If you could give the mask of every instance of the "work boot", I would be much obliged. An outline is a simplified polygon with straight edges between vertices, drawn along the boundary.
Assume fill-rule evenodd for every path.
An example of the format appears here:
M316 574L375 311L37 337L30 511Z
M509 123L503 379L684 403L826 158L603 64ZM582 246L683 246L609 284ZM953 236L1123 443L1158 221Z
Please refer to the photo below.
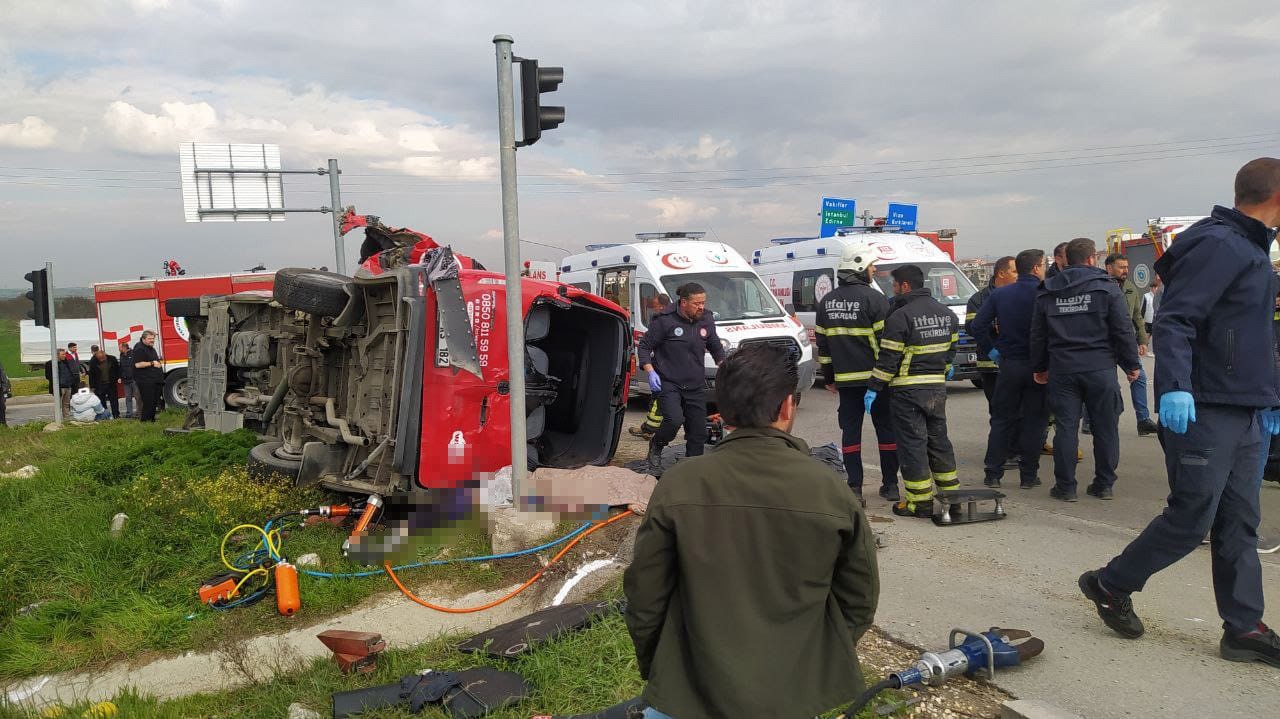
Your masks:
M1052 498L1067 502L1077 502L1078 498L1075 491L1065 491L1056 486L1049 489L1049 496Z
M1041 451L1042 455L1051 456L1053 455L1053 448L1051 444L1047 442L1043 444Z
M662 457L662 449L651 444L649 450L647 457L647 473L656 478L660 478L663 474Z
M651 440L653 436L653 433L648 432L641 426L627 428L631 436L647 440Z
M1242 662L1259 661L1280 668L1280 636L1260 622L1254 630L1244 634L1238 634L1227 630L1220 642L1220 653L1225 660Z
M987 477L983 479L984 486L991 488L997 488L1001 487L1001 478L997 477Z
M1020 457L1017 455L1010 455L1005 461L1003 465L1003 469L1018 469L1020 465Z
M1139 420L1137 424L1137 432L1139 436L1146 436L1156 434L1158 433L1158 426L1150 419Z
M1098 571L1087 571L1079 577L1078 584L1083 594L1095 604L1099 615L1106 625L1124 637L1134 639L1143 635L1145 629L1139 617L1134 613L1131 600L1129 595L1109 592L1100 583ZM1224 637L1222 646L1225 658L1226 637ZM1247 660L1242 658L1237 661Z
M1041 486L1042 481L1037 477L1020 480L1020 489L1030 489L1036 487Z
M882 486L879 490L879 496L883 499L893 503L899 502L901 498L896 484L889 486Z
M925 503L915 505L913 509L905 502L899 502L893 505L892 511L896 516L927 519L932 517L931 508Z
M1087 422L1083 422L1081 429L1081 433L1085 435L1092 435L1091 423Z
M1091 484L1086 489L1086 494L1090 495L1102 500L1110 500L1114 499L1114 494L1112 489L1108 487L1104 487L1096 484Z
M1078 448L1076 454L1076 462L1078 463L1083 460L1083 450Z

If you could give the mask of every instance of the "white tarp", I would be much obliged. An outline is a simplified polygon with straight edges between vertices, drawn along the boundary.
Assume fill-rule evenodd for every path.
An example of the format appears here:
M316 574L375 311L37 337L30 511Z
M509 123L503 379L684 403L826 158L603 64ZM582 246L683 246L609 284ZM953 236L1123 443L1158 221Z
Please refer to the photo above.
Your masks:
M59 347L66 347L69 342L78 343L78 354L83 362L89 359L91 345L100 344L98 321L94 319L57 319L56 324ZM20 325L20 361L25 364L41 364L50 360L49 345L49 330L42 326L37 326L32 320L21 320Z

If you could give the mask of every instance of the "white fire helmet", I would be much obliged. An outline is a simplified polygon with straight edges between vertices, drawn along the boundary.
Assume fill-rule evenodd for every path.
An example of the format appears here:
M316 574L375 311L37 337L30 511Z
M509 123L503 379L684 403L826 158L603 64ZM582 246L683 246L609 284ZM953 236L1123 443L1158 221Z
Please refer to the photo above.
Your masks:
M842 252L838 270L847 271L863 272L873 263L880 259L877 249L872 245L864 241L859 241L845 246Z

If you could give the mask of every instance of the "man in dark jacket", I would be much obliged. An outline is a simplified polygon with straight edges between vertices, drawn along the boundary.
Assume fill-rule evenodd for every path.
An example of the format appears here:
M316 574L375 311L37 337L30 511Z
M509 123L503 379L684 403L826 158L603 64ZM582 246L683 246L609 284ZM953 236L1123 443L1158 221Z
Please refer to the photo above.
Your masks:
M125 407L125 417L131 419L136 417L135 410L135 399L137 407L141 408L141 400L134 374L133 356L131 348L127 341L121 341L119 345L119 357L120 377L123 388Z
M872 624L880 592L874 540L861 507L841 476L810 456L805 442L789 434L795 419L796 362L784 348L750 344L734 353L718 370L717 403L726 423L737 428L708 454L672 467L654 492L636 537L633 561L625 573L626 619L650 707L645 717L688 719L735 717L813 717L850 700L865 690L855 645Z
M144 422L154 422L164 382L163 364L154 346L156 342L156 333L147 329L142 334L140 341L133 348L134 374L142 401L140 420Z
M839 395L838 421L842 431L842 454L849 485L865 507L862 490L864 475L861 452L865 394L879 351L879 341L890 306L885 296L870 284L877 254L873 243L857 242L844 248L837 270L838 287L825 295L819 301L814 328L819 362L827 389ZM882 475L881 497L892 502L900 501L897 483L898 459L889 408L888 392L871 405L871 415L878 443Z
M70 416L70 400L79 382L79 363L72 359L65 349L58 349L56 362L58 375L59 393L60 397L54 399L61 403L64 418ZM45 376L50 388L50 393L53 394L53 383L54 361L47 361L45 365Z
M926 518L931 516L935 484L939 490L959 489L954 452L947 433L946 412L946 381L953 373L952 365L958 333L956 317L952 311L935 300L924 285L924 273L918 265L897 266L891 273L897 304L886 321L878 358L865 397L866 410L870 411L879 392L891 388L891 411L904 487L904 498L891 510L898 516Z
M1166 289L1154 326L1158 358L1154 375L1170 490L1166 509L1120 554L1100 570L1084 573L1078 583L1107 625L1125 637L1138 638L1145 630L1133 609L1130 594L1141 590L1150 577L1191 553L1209 536L1215 597L1225 632L1220 642L1220 656L1231 661L1261 661L1280 668L1280 637L1263 623L1263 585L1256 541L1260 521L1259 478L1263 450L1262 433L1280 434L1280 380L1274 356L1273 316L1277 285L1268 257L1272 229L1280 224L1280 159L1262 158L1244 165L1235 178L1235 208L1215 207L1210 216L1182 232L1154 266Z
M650 389L658 398L662 424L651 441L648 456L648 470L655 478L663 474L661 460L662 450L673 440L683 424L685 434L687 458L703 454L706 437L706 377L704 365L705 353L710 352L717 365L724 361L726 352L717 334L713 317L706 310L706 290L698 283L688 283L677 289L678 301L674 307L654 317L638 348L638 361L648 376Z
M1013 256L1007 256L997 259L993 267L993 273L988 285L971 296L966 305L965 325L967 329L977 316L978 312L995 289L1012 284L1018 277ZM984 352L978 352L977 367L981 375L982 388L988 404L989 412L998 378L999 368L996 363L990 360ZM974 335L970 329L969 334Z
M986 455L984 483L990 487L999 487L1011 445L1017 449L1022 489L1038 486L1039 451L1047 415L1044 387L1034 381L1030 363L1030 331L1033 307L1045 272L1045 256L1043 250L1031 249L1019 253L1015 260L1017 281L992 293L969 325L978 347L978 355L999 364L1000 370L990 411L991 421Z
M10 381L6 373L2 364L0 364L0 426L4 426L7 424L6 417L6 404L11 392L11 388Z
M102 402L103 407L109 407L113 418L120 418L118 396L118 388L120 380L120 369L118 360L114 357L107 354L102 350L97 349L87 364L87 376L92 390Z
M1064 242L1058 244L1053 251L1053 261L1049 266L1046 272L1046 279L1051 279L1063 271L1068 265L1066 257L1066 248L1068 243Z
M1077 501L1076 459L1082 408L1087 408L1093 425L1095 476L1086 493L1101 499L1112 499L1119 456L1118 418L1121 411L1120 391L1115 376L1115 366L1120 365L1131 383L1138 375L1140 365L1132 320L1118 286L1096 264L1096 247L1092 240L1079 237L1069 242L1065 251L1069 266L1054 278L1046 280L1036 300L1031 328L1030 353L1035 382L1048 385L1048 402L1056 423L1054 442L1055 486L1050 490L1050 497L1070 502Z

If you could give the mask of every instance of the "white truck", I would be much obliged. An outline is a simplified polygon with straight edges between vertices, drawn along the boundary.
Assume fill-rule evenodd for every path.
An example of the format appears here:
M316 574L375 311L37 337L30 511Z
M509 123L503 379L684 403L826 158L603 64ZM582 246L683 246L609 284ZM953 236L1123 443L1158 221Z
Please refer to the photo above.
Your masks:
M799 320L812 334L819 300L836 286L837 267L844 247L856 241L873 243L882 259L875 263L874 285L887 296L892 294L890 271L905 264L916 264L923 270L926 284L934 298L951 309L962 325L954 365L954 380L981 381L977 369L976 342L963 330L967 301L977 290L967 277L938 246L923 237L874 227L842 229L837 236L824 238L778 238L769 246L752 251L751 263L778 300L793 306Z
M662 296L673 302L680 286L693 281L707 289L707 310L713 314L721 341L729 352L749 343L764 342L788 348L797 359L800 373L799 392L812 386L816 368L811 341L801 322L769 291L755 271L737 251L722 243L701 240L705 233L694 232L637 233L635 242L589 245L586 252L565 257L560 268L560 281L607 298L630 312L635 342L644 334L653 315L663 309ZM705 366L708 389L714 389L715 364L708 354ZM648 383L633 376L632 393L649 394Z

